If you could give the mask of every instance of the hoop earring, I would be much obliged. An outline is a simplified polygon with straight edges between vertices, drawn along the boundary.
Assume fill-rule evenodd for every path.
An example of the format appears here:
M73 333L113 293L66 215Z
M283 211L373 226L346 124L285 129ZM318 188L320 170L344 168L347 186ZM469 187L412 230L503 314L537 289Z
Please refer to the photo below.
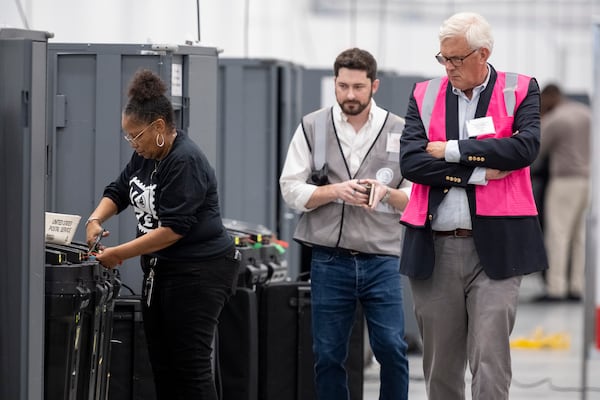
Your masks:
M159 133L156 137L156 145L159 147L163 147L165 143L165 140L164 135L160 134ZM159 137L163 138L162 139L162 142L159 143Z

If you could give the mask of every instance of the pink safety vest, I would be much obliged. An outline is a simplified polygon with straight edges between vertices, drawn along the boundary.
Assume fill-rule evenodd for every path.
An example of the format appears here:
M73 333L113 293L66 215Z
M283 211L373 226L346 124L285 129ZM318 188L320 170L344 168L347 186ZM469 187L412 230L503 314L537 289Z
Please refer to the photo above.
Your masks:
M476 207L476 215L481 216L537 216L537 210L532 191L529 167L513 171L513 172L503 179L497 180L490 180L487 185L477 185L475 189ZM527 94L530 78L526 76L512 73L497 72L497 77L486 116L493 117L496 134L479 135L476 139L509 137L513 134L512 127L515 111ZM421 117L423 123L431 141L446 141L446 105L445 101L448 78L444 77L418 83L415 88L414 94ZM414 183L409 202L401 218L402 221L415 226L423 226L426 221L428 210L429 186Z

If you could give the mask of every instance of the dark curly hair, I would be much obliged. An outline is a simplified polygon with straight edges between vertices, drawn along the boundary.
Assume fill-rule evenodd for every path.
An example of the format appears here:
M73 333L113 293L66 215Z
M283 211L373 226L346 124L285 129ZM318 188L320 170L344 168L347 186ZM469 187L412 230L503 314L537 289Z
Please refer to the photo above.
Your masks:
M143 123L149 123L161 117L169 128L174 128L174 113L172 104L165 94L167 86L159 76L152 71L147 69L142 69L137 71L130 84L128 90L128 94L129 100L123 111L124 115L130 116Z
M352 48L344 51L338 55L334 63L334 74L337 78L340 69L345 68L357 70L365 70L368 78L373 82L377 77L377 63L375 59L368 51L357 48Z

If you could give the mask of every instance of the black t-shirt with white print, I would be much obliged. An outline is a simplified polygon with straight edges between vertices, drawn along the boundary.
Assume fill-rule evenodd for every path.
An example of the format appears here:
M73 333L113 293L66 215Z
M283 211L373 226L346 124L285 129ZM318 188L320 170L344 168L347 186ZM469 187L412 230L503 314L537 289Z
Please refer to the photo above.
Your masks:
M223 225L219 207L216 175L203 152L199 148L184 132L179 130L169 154L161 161L145 159L134 152L130 160L117 179L105 188L104 195L114 201L120 212L130 205L133 205L137 223L137 236L147 233L160 226L168 227L184 237L172 245L153 254L167 261L189 262L216 257L223 254L233 247L233 241Z

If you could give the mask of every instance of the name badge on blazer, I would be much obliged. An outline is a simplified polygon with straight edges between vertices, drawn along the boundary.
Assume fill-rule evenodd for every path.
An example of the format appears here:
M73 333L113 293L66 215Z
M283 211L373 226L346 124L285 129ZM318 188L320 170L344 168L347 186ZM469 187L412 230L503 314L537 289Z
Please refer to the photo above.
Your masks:
M479 118L468 120L466 123L467 132L469 137L475 137L486 134L494 134L496 133L492 117L490 115L486 117Z

